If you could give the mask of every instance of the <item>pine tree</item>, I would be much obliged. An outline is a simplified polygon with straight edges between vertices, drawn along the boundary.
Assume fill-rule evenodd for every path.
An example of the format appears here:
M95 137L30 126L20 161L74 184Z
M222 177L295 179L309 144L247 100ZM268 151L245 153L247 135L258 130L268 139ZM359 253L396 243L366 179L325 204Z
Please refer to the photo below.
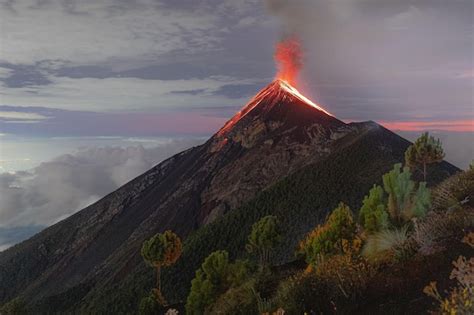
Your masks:
M375 184L372 189L369 191L369 195L364 197L363 204L359 212L359 217L360 223L369 234L388 228L389 221L388 214L385 206L386 202L383 188Z
M413 217L423 216L426 212L430 205L430 192L426 187L426 183L420 183L416 191L415 192L416 183L411 180L411 173L408 167L403 168L403 172L401 169L401 164L395 164L393 170L383 176L383 182L385 191L388 195L387 209L393 223L400 226L405 222L409 220Z
M182 244L180 238L174 233L168 230L161 234L157 234L142 244L141 255L148 264L156 269L156 283L157 287L155 293L158 300L162 305L166 304L161 292L161 267L165 267L170 266L175 263L180 256L182 251Z
M219 250L212 253L205 259L200 268L196 271L196 275L191 284L191 289L186 302L186 314L192 315L203 314L207 313L208 309L217 299L221 294L230 288L239 286L248 279L249 272L247 267L247 263L239 260L234 263L230 263L228 251L223 250Z
M318 259L323 256L338 254L343 252L343 243L347 241L352 241L356 235L356 224L353 219L352 212L348 206L341 202L336 209L333 210L324 224L318 226L306 236L306 237L299 245L299 252L304 254L307 262L313 265L317 265Z
M258 254L261 268L265 267L269 261L271 252L275 245L280 241L281 237L278 220L276 216L266 216L261 219L252 226L252 230L248 238L248 243L246 247L249 252L253 252Z
M434 136L429 136L429 132L425 132L406 150L405 155L405 159L406 165L412 168L417 167L422 167L422 171L424 179L426 182L427 172L427 164L437 163L442 161L445 155L442 146L440 139L435 140Z

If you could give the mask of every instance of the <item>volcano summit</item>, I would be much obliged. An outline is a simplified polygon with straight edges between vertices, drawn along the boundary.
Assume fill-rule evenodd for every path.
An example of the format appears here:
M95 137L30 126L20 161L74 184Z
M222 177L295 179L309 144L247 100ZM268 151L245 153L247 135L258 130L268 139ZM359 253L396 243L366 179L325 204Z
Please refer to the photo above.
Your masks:
M174 288L171 302L180 302L185 298L195 269L210 250L229 247L232 242L242 241L242 233L247 233L250 224L264 212L259 208L269 200L274 203L273 211L280 211L294 227L285 237L280 263L289 260L296 241L313 226L322 220L330 208L342 200L353 206L381 175L402 159L409 142L373 122L347 124L339 120L301 94L285 81L276 80L260 92L203 145L189 149L166 160L97 202L21 243L0 253L0 304L21 295L39 313L90 312L133 312L141 294L147 291L150 278L140 255L140 248L144 240L159 232L172 230L185 240L183 258L164 278L164 285ZM456 171L455 167L443 162L433 176L445 176ZM221 223L231 219L234 228L220 230ZM317 182L332 183L326 190L318 187ZM287 200L298 196L299 204L288 204ZM221 231L218 239L209 236L213 230ZM287 183L288 189L281 189L281 182ZM234 255L239 255L233 248L226 248ZM309 180L307 174L317 174Z

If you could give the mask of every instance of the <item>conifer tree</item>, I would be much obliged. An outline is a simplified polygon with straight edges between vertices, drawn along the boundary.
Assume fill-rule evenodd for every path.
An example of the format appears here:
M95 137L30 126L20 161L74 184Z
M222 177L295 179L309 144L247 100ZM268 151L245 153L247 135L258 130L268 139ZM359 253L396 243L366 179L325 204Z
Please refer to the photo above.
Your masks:
M416 191L415 192L416 184L411 178L411 174L408 167L401 169L401 164L395 164L394 169L383 176L384 189L388 195L387 209L393 222L397 225L401 225L413 217L423 216L426 212L430 205L430 192L426 187L426 183L420 183Z
M206 308L214 302L224 282L229 263L228 252L221 250L212 253L205 259L200 268L196 271L196 275L191 284L191 289L187 299L185 307L186 309L186 313L192 315L204 314Z
M440 139L435 140L434 136L430 136L428 132L425 132L410 146L405 153L405 159L406 165L412 168L417 167L421 167L423 175L424 181L426 181L427 173L427 164L437 163L442 161L445 155L442 146Z
M388 213L385 206L386 202L383 188L375 184L372 189L369 191L369 195L364 197L363 204L359 212L359 219L361 224L364 228L367 233L373 233L387 228L389 223Z
M270 256L272 250L281 239L281 235L279 227L279 223L276 216L266 216L261 219L252 226L252 230L248 238L248 243L246 247L249 252L258 254L261 267L265 267L269 262Z
M155 293L158 300L162 305L166 304L161 292L161 267L170 266L175 263L180 256L182 251L182 244L180 238L174 233L168 230L161 234L157 234L142 244L141 255L148 264L156 269L156 283L157 287Z
M353 219L352 212L348 206L341 202L332 212L324 224L318 226L306 236L306 237L299 245L299 252L304 254L306 260L309 264L316 265L319 257L342 253L343 249L343 243L347 241L352 241L356 235L356 224Z

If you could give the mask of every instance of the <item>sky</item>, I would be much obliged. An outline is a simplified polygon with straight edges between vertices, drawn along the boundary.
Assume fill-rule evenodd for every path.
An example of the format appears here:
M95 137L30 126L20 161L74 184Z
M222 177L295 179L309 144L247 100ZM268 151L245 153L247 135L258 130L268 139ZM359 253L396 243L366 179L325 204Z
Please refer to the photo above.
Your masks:
M413 141L425 129L443 140L449 161L465 169L474 156L474 119L473 2L469 0L330 0L36 0L0 0L0 250L94 201L170 155L188 147L200 144L246 103L248 99L272 80L276 72L273 57L274 45L285 36L297 35L303 48L303 64L297 88L343 121L375 120Z

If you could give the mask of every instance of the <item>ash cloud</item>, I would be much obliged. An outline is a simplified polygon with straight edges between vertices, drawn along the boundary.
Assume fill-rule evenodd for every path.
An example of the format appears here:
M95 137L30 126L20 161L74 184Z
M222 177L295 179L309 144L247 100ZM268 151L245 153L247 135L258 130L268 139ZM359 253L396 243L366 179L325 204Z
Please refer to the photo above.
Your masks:
M295 34L301 39L305 57L305 66L302 73L302 81L309 83L306 90L316 91L314 97L323 105L328 104L330 111L340 118L360 120L373 119L365 108L370 107L371 112L390 110L392 116L402 120L422 117L428 119L439 117L474 115L472 108L472 75L462 75L471 73L474 67L472 41L472 12L474 4L471 0L448 1L403 0L397 1L351 0L302 0L298 1L264 0L267 12L278 19L282 34ZM334 96L343 97L348 100L341 104L334 104ZM372 96L375 92L385 98L374 104ZM351 101L354 96L365 100L366 104L358 105L359 101ZM390 105L384 101L396 99L395 104ZM351 93L344 94L343 90L352 87Z
M142 146L118 147L91 147L79 149L76 153L62 155L52 160L41 164L31 170L12 173L0 173L0 249L19 241L30 231L36 232L39 226L48 226L68 216L94 202L130 180L146 171L164 159L187 148L200 144L202 139L176 139L152 148L146 148Z

